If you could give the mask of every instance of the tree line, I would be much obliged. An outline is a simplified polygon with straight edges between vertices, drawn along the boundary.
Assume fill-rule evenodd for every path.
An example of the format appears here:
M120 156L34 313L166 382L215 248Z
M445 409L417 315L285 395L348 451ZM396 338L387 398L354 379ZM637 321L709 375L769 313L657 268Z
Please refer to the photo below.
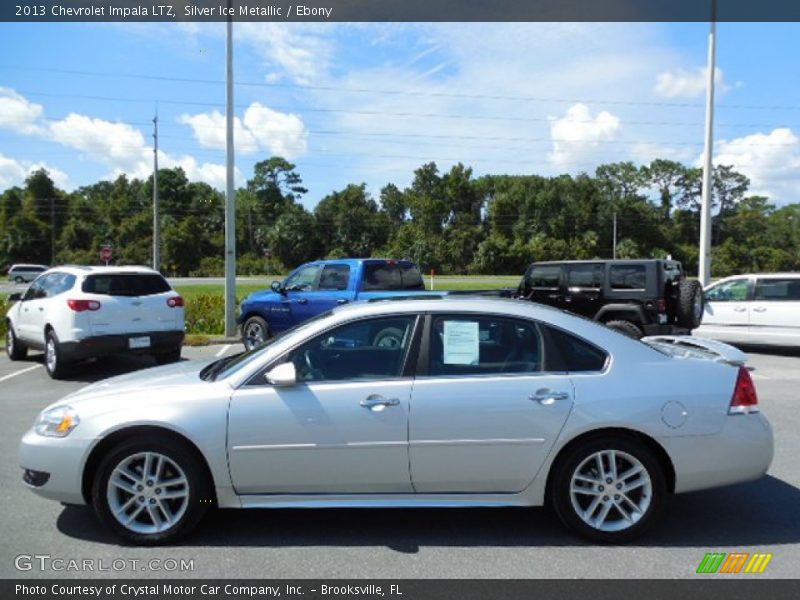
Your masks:
M697 273L702 177L699 169L661 158L645 166L623 162L600 165L592 175L486 175L475 178L471 168L460 163L442 172L433 161L418 168L409 187L402 189L391 183L381 189L378 199L371 196L364 184L351 184L322 198L311 212L300 202L308 193L295 165L278 156L257 163L246 185L236 191L237 271L241 274L279 273L316 258L387 256L413 259L426 271L448 274L518 274L533 260L611 258L615 215L617 226L617 258L652 258L669 256L682 261L689 273ZM0 194L0 266L20 262L98 264L101 244L112 245L115 264L150 264L152 260L152 177L142 181L121 176L66 192L57 188L45 170L33 171L22 186L12 187ZM718 166L713 173L712 206L712 275L718 277L741 272L800 270L800 202L778 208L765 197L748 194L749 179L728 166ZM224 226L224 195L205 183L190 182L180 168L159 170L158 184L162 219L162 271L171 276L218 276L223 274Z

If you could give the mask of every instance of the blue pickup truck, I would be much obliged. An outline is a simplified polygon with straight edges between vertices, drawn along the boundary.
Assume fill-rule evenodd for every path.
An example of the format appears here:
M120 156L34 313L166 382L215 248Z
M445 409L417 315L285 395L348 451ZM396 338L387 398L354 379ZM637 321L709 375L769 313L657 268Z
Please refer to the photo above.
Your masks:
M244 345L248 350L262 343L272 336L339 305L354 301L413 295L444 295L448 292L426 291L420 270L413 262L402 260L380 259L341 259L316 261L304 264L296 269L282 282L275 281L269 290L256 292L247 297L242 304L239 320Z

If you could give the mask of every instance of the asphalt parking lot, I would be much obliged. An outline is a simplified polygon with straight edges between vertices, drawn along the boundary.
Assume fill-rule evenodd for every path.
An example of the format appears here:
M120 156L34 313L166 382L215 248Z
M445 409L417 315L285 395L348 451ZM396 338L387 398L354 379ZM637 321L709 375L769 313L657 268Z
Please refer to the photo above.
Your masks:
M50 381L36 354L29 361L12 363L0 356L0 444L0 496L3 505L0 553L0 577L83 577L81 572L31 569L22 573L14 568L17 555L48 555L54 558L102 561L108 566L116 559L132 560L169 559L193 561L193 571L178 572L125 570L100 572L94 576L324 578L691 578L706 552L766 552L775 554L764 574L755 577L797 577L800 560L800 370L800 353L769 354L759 351L750 355L762 408L774 426L777 452L769 474L759 481L671 498L666 517L646 538L624 547L591 546L567 533L547 509L371 510L300 510L218 511L206 520L198 532L177 546L151 549L123 546L101 528L90 508L64 507L31 494L23 485L17 457L17 442L43 407L89 382L154 364L147 358L112 358L83 366L70 381ZM239 351L236 345L184 349L185 358L200 359Z

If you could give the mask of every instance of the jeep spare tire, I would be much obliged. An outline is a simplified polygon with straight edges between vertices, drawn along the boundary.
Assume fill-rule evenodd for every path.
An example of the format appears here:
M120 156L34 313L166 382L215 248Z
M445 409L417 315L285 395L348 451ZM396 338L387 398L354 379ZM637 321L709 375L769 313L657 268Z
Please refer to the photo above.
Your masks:
M676 313L678 325L685 328L694 329L698 327L701 323L704 311L704 298L703 289L699 281L695 280L682 280L679 284Z

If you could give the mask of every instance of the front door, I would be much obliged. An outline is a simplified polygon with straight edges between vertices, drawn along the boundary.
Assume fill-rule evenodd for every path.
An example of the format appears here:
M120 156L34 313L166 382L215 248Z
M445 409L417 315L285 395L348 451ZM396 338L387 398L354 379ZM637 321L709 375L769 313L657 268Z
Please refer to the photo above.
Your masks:
M538 325L531 321L480 315L435 315L431 320L427 373L420 373L415 381L409 428L409 446L412 480L416 493L508 493L520 491L531 483L553 445L569 414L573 403L573 387L566 374L549 374L545 372L543 339Z
M230 405L228 447L230 470L235 490L240 494L319 494L408 493L412 491L408 463L408 420L412 380L406 364L417 320L416 314L356 321L318 335L293 350L275 363L293 361L298 377L297 385L281 388L268 385L262 375L234 392ZM394 335L396 344L383 343L388 335Z

